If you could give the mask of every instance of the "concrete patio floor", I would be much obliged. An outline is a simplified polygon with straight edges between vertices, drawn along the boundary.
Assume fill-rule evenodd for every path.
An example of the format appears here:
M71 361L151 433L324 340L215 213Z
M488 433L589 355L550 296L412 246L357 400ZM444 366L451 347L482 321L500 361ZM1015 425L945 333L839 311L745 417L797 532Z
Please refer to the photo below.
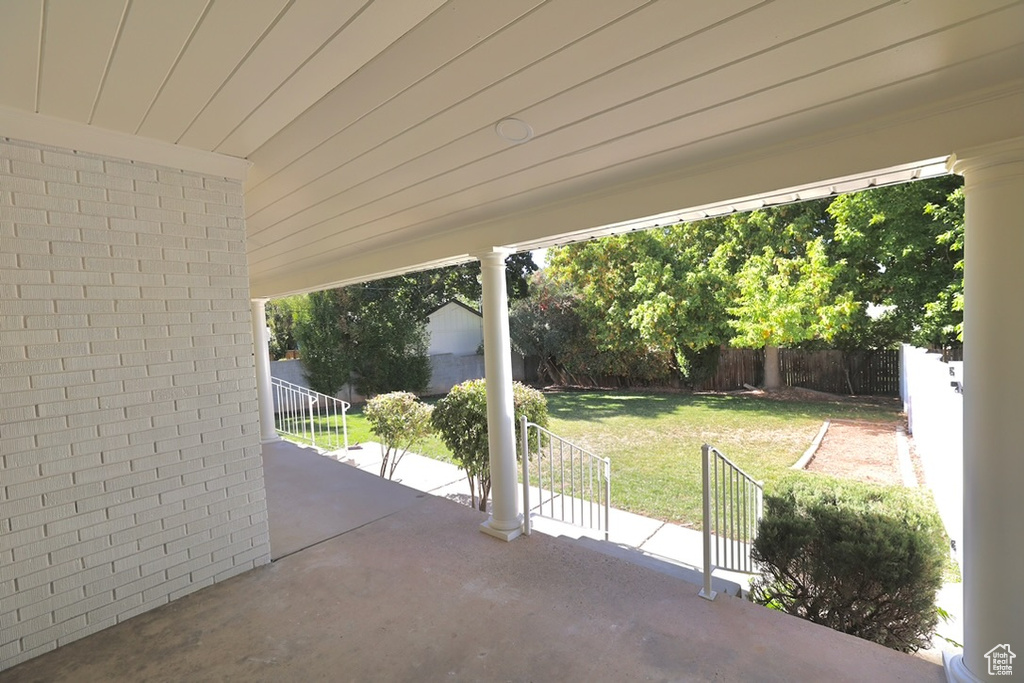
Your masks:
M484 513L376 477L297 447L278 444L264 450L272 542L278 560L0 673L2 681L299 681L320 680L343 681L594 681L653 680L694 681L944 681L943 670L937 665L729 597L709 602L699 598L690 583L582 547L573 541L537 534L505 544L478 531ZM297 497L295 486L309 488Z

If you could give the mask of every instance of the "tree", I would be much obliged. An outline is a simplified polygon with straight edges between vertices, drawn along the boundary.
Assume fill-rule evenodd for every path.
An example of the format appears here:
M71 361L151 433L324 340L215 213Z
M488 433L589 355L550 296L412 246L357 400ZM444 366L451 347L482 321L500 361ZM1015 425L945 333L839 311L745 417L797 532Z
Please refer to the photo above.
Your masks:
M549 278L577 298L576 311L605 374L621 375L634 381L660 383L672 381L680 370L687 372L687 350L698 351L716 343L725 318L714 274L708 269L697 269L697 264L706 263L705 242L690 237L700 237L698 232L682 235L690 226L673 226L641 233L636 233L571 245L549 252ZM676 334L683 327L689 331L686 335Z
M294 335L294 326L297 318L302 308L305 304L305 298L302 294L268 301L265 306L268 326L270 330L269 352L271 360L278 360L285 357L286 352L297 349L297 342Z
M738 294L735 305L728 310L736 318L729 323L737 331L731 342L737 346L765 349L765 389L777 389L782 385L778 357L778 348L814 339L830 340L848 320L855 307L852 295L848 292L835 293L833 284L844 263L829 265L822 237L808 243L805 256L779 257L771 247L765 247L761 254L750 257L737 275Z
M926 347L958 346L957 326L962 323L962 310L957 310L958 292L962 292L963 222L962 179L954 175L938 178L841 195L829 205L828 212L835 225L832 248L835 258L845 260L849 266L850 289L856 292L857 299L885 311L881 316L841 335L837 342L843 346L887 347L905 340Z
M384 448L379 476L392 479L398 465L408 451L420 443L432 433L431 415L432 411L430 406L420 401L414 394L407 392L394 392L376 396L369 400L364 409L364 414L375 434L382 440Z
M352 297L353 306L346 312L352 332L349 347L340 352L351 356L355 385L358 392L366 396L395 391L410 391L416 393L424 391L429 383L431 372L425 323L419 312L410 290L391 290L371 284L364 286L359 285L345 289Z
M956 346L962 323L963 204L959 178L945 177L797 204L777 206L552 249L549 255L550 280L562 287L564 299L578 301L576 311L582 330L573 340L580 349L589 342L597 357L616 352L626 360L617 368L635 379L650 370L636 360L669 354L668 369L693 386L715 369L717 347L728 342L761 348L766 343L771 385L778 345L832 345L845 350L888 348L903 340L930 346ZM647 372L646 377L662 383L666 377ZM879 317L868 316L869 309L887 311Z
M331 290L310 293L303 304L298 306L294 334L301 351L306 380L314 391L333 396L349 381L354 365L354 358L340 350L352 347L352 339L346 312L350 306L350 298L344 290Z
M474 302L480 298L479 263L471 263L402 275L349 286L326 293L311 294L295 306L302 310L292 327L301 346L308 379L326 393L333 394L349 381L353 381L358 392L367 396L401 390L419 393L426 390L431 374L425 321L429 312L452 300ZM506 260L511 291L521 293L526 291L525 279L536 267L530 254L513 254Z
M963 324L964 296L963 281L964 259L964 199L963 188L959 187L947 196L944 204L928 204L924 211L945 229L936 236L936 242L948 248L955 261L953 268L957 276L937 293L934 300L926 303L924 315L916 336L935 348L959 346L963 344Z
M436 404L431 419L433 425L467 476L473 506L485 512L490 489L489 450L487 423L486 382L482 379L467 381L453 387L449 394ZM514 418L517 424L521 416L525 415L528 420L544 427L548 424L547 401L539 391L515 381L513 388ZM515 429L517 458L520 451L522 435Z

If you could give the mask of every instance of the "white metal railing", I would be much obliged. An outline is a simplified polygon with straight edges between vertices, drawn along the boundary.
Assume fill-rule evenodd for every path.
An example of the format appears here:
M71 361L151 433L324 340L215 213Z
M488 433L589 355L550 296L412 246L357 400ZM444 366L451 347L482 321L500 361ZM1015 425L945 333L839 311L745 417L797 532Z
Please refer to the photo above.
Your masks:
M746 573L756 573L750 553L757 532L758 524L762 516L763 500L763 485L749 476L716 449L706 444L702 447L703 511L703 540L704 584L699 595L713 601L716 594L712 589L712 571L717 568Z
M347 423L347 412L351 406L347 402L277 378L271 378L274 403L275 427L278 432L299 441L304 441L315 447L327 450L335 450L340 447L348 450Z
M528 536L531 531L531 486L538 492L537 514L574 525L604 531L605 541L609 538L610 498L610 460L596 455L552 433L548 430L522 417L520 421L521 449L524 509L524 531Z

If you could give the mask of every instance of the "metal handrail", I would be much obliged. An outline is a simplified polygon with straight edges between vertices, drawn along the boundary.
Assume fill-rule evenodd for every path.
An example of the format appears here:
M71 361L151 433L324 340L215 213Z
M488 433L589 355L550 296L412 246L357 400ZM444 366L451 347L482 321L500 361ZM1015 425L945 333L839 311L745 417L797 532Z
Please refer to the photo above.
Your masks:
M717 593L711 588L711 577L713 569L717 568L746 573L756 573L750 553L757 532L763 509L763 483L756 481L715 448L705 444L702 448L702 476L704 585L699 594L712 601Z
M525 416L520 419L521 451L524 510L524 533L530 535L532 527L530 517L531 457L537 476L535 484L539 494L538 515L583 527L603 530L606 541L609 537L610 503L610 460L596 455L554 434L545 428L528 421ZM549 495L545 501L545 490ZM560 501L556 507L556 497Z
M318 431L317 418L324 418L328 424L337 424L339 415L342 429L342 442L344 449L348 450L347 421L347 412L351 406L348 402L278 378L271 378L271 382L273 394L276 431L300 441L304 441L315 447L331 450L337 447L337 431L321 427Z

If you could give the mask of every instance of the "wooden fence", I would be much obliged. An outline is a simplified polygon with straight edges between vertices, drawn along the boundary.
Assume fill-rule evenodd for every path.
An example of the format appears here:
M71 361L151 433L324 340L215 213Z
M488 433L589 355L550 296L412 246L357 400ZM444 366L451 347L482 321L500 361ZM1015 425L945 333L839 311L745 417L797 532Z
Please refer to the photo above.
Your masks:
M788 349L780 349L780 368L784 385L841 394L899 396L899 350L852 351L828 350L811 351ZM742 388L744 384L759 386L763 381L763 350L739 349L723 347L716 375L699 385L696 389L708 391L728 391Z

